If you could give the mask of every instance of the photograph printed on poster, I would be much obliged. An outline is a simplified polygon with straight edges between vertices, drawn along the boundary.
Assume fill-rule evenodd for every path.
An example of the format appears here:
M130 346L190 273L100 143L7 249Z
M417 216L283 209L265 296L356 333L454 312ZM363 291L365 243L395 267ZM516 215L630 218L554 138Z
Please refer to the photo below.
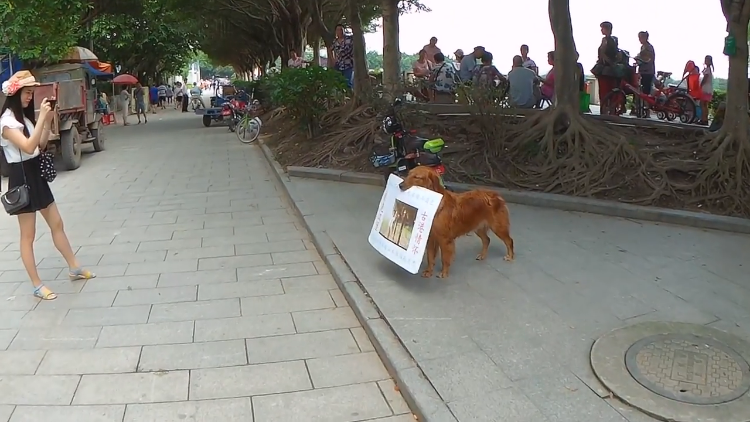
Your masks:
M433 218L442 198L441 194L419 187L414 187L402 192L398 185L404 180L395 175L390 175L376 214L368 239L370 244L384 257L413 274L417 273L422 261Z
M394 207L390 216L384 217L380 228L380 233L384 238L403 249L408 250L409 245L412 235L417 217L418 209L401 201L396 198Z

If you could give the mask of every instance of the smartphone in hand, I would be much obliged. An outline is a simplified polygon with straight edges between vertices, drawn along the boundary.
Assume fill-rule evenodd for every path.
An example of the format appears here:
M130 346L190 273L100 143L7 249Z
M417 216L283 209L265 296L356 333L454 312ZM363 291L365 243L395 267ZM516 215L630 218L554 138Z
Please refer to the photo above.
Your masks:
M56 105L57 101L57 99L56 98L52 98L47 100L49 105L51 109L51 110L55 110Z

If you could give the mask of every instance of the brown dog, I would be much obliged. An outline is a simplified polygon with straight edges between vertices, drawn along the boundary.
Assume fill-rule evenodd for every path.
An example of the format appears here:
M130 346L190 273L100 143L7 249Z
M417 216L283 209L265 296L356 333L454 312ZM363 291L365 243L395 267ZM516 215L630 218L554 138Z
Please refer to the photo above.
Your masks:
M514 243L510 235L509 211L503 198L497 193L490 190L480 189L458 194L445 189L437 172L430 167L420 166L409 171L407 178L399 186L403 192L413 186L419 186L440 193L443 197L435 215L426 247L427 257L427 268L422 275L427 278L432 276L438 249L441 253L442 270L438 277L447 279L449 270L455 255L455 239L472 231L482 240L482 249L476 259L481 260L486 258L490 241L487 231L492 230L505 244L507 253L504 259L511 262L514 258Z

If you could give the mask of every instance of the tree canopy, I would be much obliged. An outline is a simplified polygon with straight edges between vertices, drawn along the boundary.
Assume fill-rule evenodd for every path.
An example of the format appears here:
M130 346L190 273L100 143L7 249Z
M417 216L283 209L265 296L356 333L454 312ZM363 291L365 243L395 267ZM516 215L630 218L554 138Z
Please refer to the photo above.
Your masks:
M427 9L415 0L260 0L122 0L115 2L100 0L0 0L0 28L3 34L0 44L22 59L38 62L52 62L64 57L72 46L78 45L92 49L101 60L120 66L122 71L147 79L156 78L163 74L184 73L188 62L198 59L205 74L228 73L219 66L231 66L239 73L265 68L279 59L285 65L290 50L303 51L309 46L316 52L322 47L330 49L334 36L334 27L341 23L351 28L356 39L374 27L384 8L395 7L402 12ZM366 64L364 42L361 38L356 45L362 45L361 62ZM372 64L384 67L376 55Z

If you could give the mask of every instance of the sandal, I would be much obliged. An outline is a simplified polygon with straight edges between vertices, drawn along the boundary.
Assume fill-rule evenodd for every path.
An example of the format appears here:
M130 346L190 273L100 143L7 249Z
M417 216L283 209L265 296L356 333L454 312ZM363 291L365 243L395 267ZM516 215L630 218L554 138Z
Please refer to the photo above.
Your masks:
M33 291L34 296L43 300L53 300L57 298L57 295L44 285L43 284L36 287Z
M86 280L91 279L96 277L96 274L92 273L91 271L80 268L75 269L71 269L69 273L69 277L71 281L80 280Z

